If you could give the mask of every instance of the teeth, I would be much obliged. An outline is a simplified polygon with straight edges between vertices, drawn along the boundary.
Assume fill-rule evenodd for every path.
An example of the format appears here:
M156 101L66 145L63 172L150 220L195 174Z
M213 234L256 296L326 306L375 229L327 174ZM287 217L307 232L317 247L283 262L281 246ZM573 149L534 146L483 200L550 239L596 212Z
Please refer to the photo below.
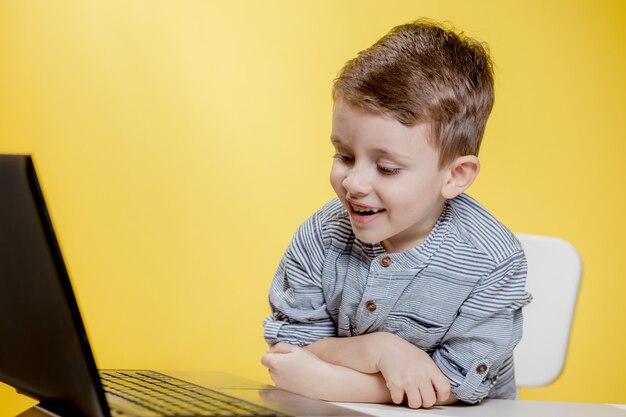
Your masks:
M375 208L369 209L362 208L352 205L352 207L356 212L361 213L377 213L383 209L373 209Z

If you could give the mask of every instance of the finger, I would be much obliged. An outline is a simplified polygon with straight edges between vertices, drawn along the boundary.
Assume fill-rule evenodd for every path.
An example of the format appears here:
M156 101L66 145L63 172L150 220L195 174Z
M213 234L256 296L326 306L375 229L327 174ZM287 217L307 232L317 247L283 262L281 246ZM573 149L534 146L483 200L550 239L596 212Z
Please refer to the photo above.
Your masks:
M390 395L393 403L397 404L401 404L404 399L404 393L405 395L404 389L394 385L389 385L388 383L387 387L389 388Z
M414 389L412 390L407 390L407 406L410 408L416 409L421 407L423 403L421 395L419 389Z
M451 393L451 389L450 384L448 380L445 376L441 375L441 376L433 378L433 386L435 390L436 394L436 399L441 402L445 401L449 398Z
M270 369L273 367L273 362L274 355L272 354L266 354L261 357L261 364L267 368Z
M421 407L428 408L432 407L436 402L437 398L436 397L436 393L432 384L430 382L420 387Z
M281 342L280 342L273 345L269 348L269 352L274 353L289 353L294 351L295 347L292 345L287 343Z

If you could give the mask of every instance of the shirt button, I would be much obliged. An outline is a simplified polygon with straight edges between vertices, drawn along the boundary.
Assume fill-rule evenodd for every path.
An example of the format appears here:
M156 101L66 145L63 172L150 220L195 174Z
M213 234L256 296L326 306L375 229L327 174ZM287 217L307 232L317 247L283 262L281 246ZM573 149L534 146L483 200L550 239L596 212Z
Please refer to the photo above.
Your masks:
M370 312L374 312L377 308L377 306L375 302L370 300L371 301L367 301L365 305L366 309Z
M390 257L388 256L383 256L380 260L380 265L384 267L388 267L391 263L392 261Z
M487 365L483 363L480 363L476 368L476 372L481 375L485 373L487 370Z

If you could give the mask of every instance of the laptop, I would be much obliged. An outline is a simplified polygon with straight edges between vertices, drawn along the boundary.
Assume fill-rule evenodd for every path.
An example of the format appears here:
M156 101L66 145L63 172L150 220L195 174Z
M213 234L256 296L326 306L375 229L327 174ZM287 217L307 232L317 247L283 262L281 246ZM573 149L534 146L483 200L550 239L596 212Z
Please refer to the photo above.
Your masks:
M90 346L70 281L39 184L31 155L0 155L0 380L22 393L39 401L37 406L25 412L23 416L50 415L63 416L114 417L177 415L254 416L272 417L293 416L368 416L363 413L287 392L274 387L228 374L204 372L156 372L149 370L98 370Z

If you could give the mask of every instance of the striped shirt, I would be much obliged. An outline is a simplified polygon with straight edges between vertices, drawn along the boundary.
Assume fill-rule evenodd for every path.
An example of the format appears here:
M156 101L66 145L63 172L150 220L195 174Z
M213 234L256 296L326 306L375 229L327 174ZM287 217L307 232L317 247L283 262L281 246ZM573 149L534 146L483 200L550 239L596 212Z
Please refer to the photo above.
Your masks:
M472 198L463 194L447 202L442 214L424 242L416 247L401 253L386 253L382 245L361 242L352 232L349 215L338 199L332 200L301 225L281 260L270 289L269 298L272 314L264 320L264 337L269 344L280 341L303 346L327 337L346 337L375 332L392 332L428 353L449 381L454 395L462 401L475 404L484 398L516 398L512 353L522 334L522 309L532 298L525 290L527 264L521 245L513 234Z

